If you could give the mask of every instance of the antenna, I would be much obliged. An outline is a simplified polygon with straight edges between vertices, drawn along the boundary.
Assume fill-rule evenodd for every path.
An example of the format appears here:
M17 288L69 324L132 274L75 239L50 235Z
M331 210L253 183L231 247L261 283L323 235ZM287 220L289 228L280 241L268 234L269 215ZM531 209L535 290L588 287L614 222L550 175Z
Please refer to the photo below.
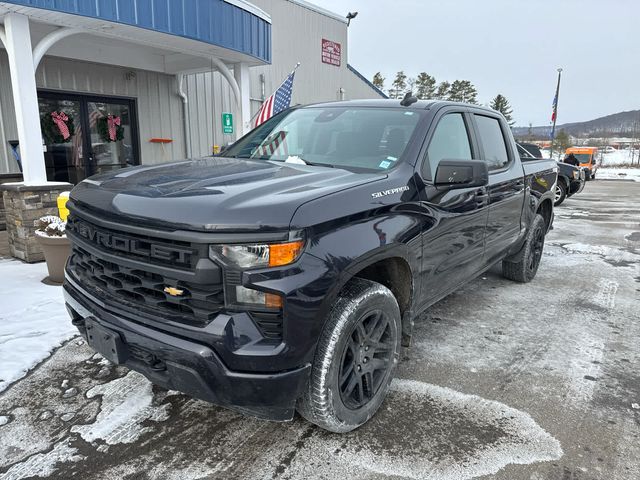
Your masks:
M401 106L403 106L407 107L418 101L418 98L414 96L413 95L411 91L410 91L405 94L405 95L403 99L400 103Z

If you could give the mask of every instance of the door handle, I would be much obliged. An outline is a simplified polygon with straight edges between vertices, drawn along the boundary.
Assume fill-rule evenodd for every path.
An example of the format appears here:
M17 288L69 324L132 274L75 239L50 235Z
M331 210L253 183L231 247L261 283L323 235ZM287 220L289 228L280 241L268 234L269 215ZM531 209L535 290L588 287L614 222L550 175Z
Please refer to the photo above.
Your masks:
M474 198L477 204L481 206L487 204L490 196L486 188L483 187L475 192L474 194Z

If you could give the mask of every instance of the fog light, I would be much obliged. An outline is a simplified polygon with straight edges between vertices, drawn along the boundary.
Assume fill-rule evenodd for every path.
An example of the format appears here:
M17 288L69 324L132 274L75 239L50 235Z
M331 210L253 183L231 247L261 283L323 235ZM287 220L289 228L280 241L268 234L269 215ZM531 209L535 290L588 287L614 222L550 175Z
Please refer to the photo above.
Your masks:
M260 306L270 308L282 308L283 302L281 296L276 294L262 292L257 290L251 289L241 286L235 286L236 299L236 303L240 304Z

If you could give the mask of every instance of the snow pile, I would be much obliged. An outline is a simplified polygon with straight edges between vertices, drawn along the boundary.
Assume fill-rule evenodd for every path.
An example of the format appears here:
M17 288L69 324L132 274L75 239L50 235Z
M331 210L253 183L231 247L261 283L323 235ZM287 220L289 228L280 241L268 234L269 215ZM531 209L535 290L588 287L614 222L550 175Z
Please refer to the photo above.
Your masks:
M1 308L0 313L0 392L7 388L9 384L24 376L28 370L48 356L52 350L77 332L71 323L64 304L61 286L46 285L41 281L48 275L46 263L28 264L12 260L0 261L0 278L4 279L0 301Z
M134 443L141 435L154 430L149 421L157 422L167 420L169 416L169 404L158 406L153 405L152 385L143 375L131 371L125 376L105 384L97 385L87 392L87 398L102 396L101 410L93 423L85 425L75 425L71 428L72 432L79 433L85 441L91 442L101 438L108 446L120 443Z
M640 181L640 168L614 168L602 167L597 170L596 177L598 179L624 179L629 180Z

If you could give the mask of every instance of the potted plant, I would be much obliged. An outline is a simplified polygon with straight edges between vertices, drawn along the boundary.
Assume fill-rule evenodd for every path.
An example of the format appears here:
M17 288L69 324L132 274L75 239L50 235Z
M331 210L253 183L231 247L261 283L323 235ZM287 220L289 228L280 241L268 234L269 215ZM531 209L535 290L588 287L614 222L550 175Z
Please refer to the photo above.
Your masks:
M43 250L49 274L49 279L53 282L62 283L64 279L64 270L67 259L70 253L70 243L65 233L66 223L58 217L53 215L49 215L40 218L37 222L36 238Z

